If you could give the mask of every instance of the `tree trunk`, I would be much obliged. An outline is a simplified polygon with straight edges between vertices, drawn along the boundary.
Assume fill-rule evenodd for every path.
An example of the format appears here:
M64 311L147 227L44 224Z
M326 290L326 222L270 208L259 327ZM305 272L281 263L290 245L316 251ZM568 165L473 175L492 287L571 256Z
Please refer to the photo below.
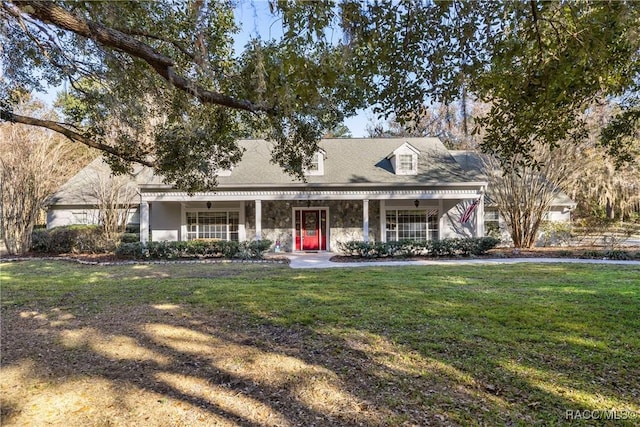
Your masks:
M611 220L615 219L615 209L612 202L610 198L607 198L606 207L606 214L607 218Z

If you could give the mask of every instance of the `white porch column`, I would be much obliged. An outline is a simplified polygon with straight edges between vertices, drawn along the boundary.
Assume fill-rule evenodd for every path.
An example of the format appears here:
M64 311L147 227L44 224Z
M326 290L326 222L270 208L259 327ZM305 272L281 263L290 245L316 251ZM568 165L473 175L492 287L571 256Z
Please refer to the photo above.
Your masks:
M149 231L149 203L145 201L140 203L140 242L145 245L148 241Z
M444 208L444 203L443 199L439 199L438 204L438 213L439 217L438 232L438 239L442 241L444 234L444 219L445 215Z
M380 209L379 215L380 221L380 241L385 242L386 242L386 210L385 212L386 207L385 200L383 199L379 201Z
M476 211L476 237L484 237L485 233L484 208L484 190L480 197L478 205Z
M255 222L256 220L255 229L255 239L257 240L261 240L262 236L262 207L261 200L255 200Z
M363 200L363 241L368 243L369 239L369 201L370 200L367 199Z
M245 202L241 200L240 204L239 219L238 229L238 233L239 241L246 241L246 227L245 223L246 221Z

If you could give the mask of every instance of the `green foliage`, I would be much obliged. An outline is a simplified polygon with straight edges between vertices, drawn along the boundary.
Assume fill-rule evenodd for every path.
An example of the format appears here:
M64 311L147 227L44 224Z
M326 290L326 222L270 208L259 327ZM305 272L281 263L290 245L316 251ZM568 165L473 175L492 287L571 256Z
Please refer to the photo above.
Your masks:
M548 221L544 221L539 229L542 233L540 238L542 246L569 245L574 236L571 222Z
M493 237L498 239L501 237L501 233L500 226L498 222L492 222L486 222L485 225L485 231L487 236Z
M121 235L120 242L123 243L134 243L139 241L140 240L140 236L139 232L137 233L127 232Z
M608 250L604 252L604 257L608 259L617 260L632 260L633 258L628 251L622 250Z
M636 159L640 158L640 95L637 93L640 87L636 87L635 97L637 97L631 105L612 120L602 130L600 137L600 142L607 150L610 156L616 160L616 166L620 167L623 163L637 164Z
M346 255L355 257L364 258L399 257L412 257L427 256L431 257L476 256L484 254L491 249L497 246L500 241L492 237L483 237L479 238L453 238L429 241L418 241L410 240L387 242L373 242L355 241L339 242L338 245L341 252Z
M582 253L581 258L592 259L599 259L622 260L633 260L634 256L627 251L623 250L587 250ZM636 253L634 258L638 258L639 253Z
M238 249L235 253L231 253L227 255L229 257L243 259L257 259L262 258L263 254L270 248L273 242L265 239L265 240L252 241L248 241L240 242Z
M139 242L131 243L123 243L119 245L115 252L118 257L132 259L163 259L167 260L176 259L209 258L242 259L261 259L266 251L270 248L272 242L268 240L238 242L234 241L210 240L194 240L190 241L171 241L149 242L145 245Z
M533 142L544 144L551 148L568 140L578 140L585 137L586 130L580 114L590 103L606 94L617 95L634 86L634 79L638 76L640 59L637 42L638 10L637 4L619 2L611 4L594 2L572 4L553 2L544 3L532 2L514 7L514 20L507 20L504 35L493 44L490 65L477 79L476 86L480 99L493 104L490 113L479 121L486 131L482 149L508 160L518 153L528 154Z
M144 245L140 242L123 242L116 248L115 253L119 258L132 259L142 259L143 255Z
M586 134L580 115L591 101L635 92L640 71L639 3L633 2L422 2L387 0L364 2L345 0L337 2L272 2L273 22L282 23L282 36L251 39L242 52L233 51L233 37L238 31L233 2L195 2L186 7L157 2L66 2L2 3L3 32L0 36L5 76L1 84L0 106L4 117L11 117L10 91L17 87L41 89L44 81L54 87L65 81L72 82L62 102L72 131L115 150L109 161L116 172L127 171L132 160L150 162L164 179L190 192L215 186L211 172L240 158L233 141L242 136L266 136L273 144L272 161L300 179L319 138L360 108L371 106L382 116L408 120L426 104L437 102L449 105L455 100L476 98L491 103L491 111L477 123L485 128L483 148L506 160L523 153L522 162L535 163L529 155L533 141L552 147L580 139ZM624 161L638 124L637 104L623 101L619 120L613 121L602 139Z
M199 111L177 122L168 123L158 129L156 136L156 160L158 167L169 182L173 182L177 186L192 193L215 187L217 170L229 169L241 159L243 152L235 142L240 135L237 121L237 113L214 106L202 106Z
M72 225L59 227L48 230L39 229L34 231L32 235L32 243L31 250L35 252L53 254L76 253L105 253L115 250L115 243L105 238L100 225Z

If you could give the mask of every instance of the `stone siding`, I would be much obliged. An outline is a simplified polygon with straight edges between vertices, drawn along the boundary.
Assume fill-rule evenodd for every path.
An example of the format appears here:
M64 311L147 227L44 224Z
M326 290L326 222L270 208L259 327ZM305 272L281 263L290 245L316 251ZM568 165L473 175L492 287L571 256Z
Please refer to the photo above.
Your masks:
M328 250L338 251L338 242L352 240L363 240L362 227L363 204L362 200L348 200L342 201L262 201L262 238L275 242L280 241L282 251L290 252L295 249L292 232L294 227L292 215L294 208L328 208L329 214L329 234ZM380 220L378 201L372 200L369 204L369 240L379 240ZM253 240L255 236L255 202L247 202L245 206L246 230L248 240Z

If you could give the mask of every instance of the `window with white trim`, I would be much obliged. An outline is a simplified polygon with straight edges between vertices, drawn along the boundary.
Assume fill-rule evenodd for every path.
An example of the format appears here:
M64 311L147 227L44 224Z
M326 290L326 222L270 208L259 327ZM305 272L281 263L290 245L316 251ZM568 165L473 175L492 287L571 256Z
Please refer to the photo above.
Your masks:
M391 162L394 174L399 175L416 175L418 172L418 156L420 155L420 151L408 143L405 142L390 154L387 157Z
M186 236L187 240L202 239L211 239L239 241L239 212L229 211L231 212L219 211L194 211L190 212L186 212Z
M439 220L438 209L426 209L424 210L386 210L386 241L416 240L418 241L437 240L439 236Z
M89 224L89 220L87 211L85 210L81 210L83 211L73 211L71 212L73 224Z
M305 175L324 175L324 158L325 156L322 150L314 154L309 165L305 170Z
M485 223L492 222L498 223L499 221L499 212L498 210L490 209L486 209L484 215L484 217Z
M397 172L400 174L410 174L415 172L414 159L415 155L411 154L399 154L397 161Z
M485 235L500 238L500 216L499 211L495 209L490 208L485 210L484 215L484 221Z

